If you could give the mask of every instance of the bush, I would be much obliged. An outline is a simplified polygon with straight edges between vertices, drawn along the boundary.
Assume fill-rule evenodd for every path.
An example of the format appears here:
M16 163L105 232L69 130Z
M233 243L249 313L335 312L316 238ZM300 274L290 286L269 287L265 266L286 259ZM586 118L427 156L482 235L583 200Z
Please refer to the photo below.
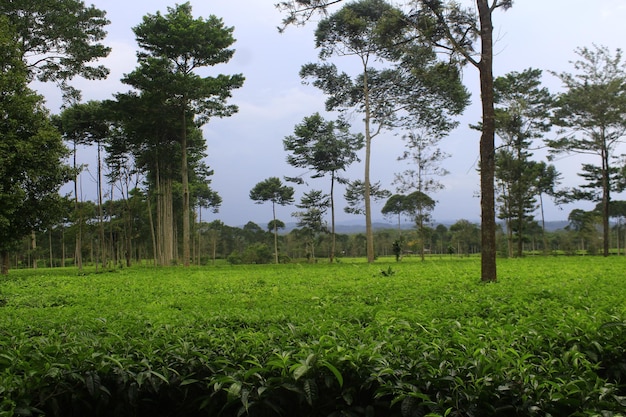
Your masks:
M244 252L242 258L243 263L250 264L266 264L271 262L273 258L273 254L271 249L266 244L258 243L254 243L256 244L249 245Z

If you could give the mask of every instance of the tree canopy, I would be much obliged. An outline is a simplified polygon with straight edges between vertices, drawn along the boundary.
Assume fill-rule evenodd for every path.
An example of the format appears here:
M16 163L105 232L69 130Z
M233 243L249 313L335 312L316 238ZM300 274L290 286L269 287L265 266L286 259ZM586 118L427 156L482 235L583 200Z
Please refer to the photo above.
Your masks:
M63 200L59 194L60 186L69 180L72 172L62 162L69 155L60 135L50 120L48 112L44 109L42 97L34 93L28 86L28 71L13 41L14 35L6 24L6 18L0 16L0 55L3 59L0 64L0 138L0 219L0 251L2 263L1 272L5 275L8 271L8 253L20 243L21 239L33 232L49 226L60 217Z

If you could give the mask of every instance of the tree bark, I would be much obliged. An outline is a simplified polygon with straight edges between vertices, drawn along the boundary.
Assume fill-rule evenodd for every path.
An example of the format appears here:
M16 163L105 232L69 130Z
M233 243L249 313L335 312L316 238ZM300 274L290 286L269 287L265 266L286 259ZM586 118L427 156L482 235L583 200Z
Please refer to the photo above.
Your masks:
M0 275L4 276L8 275L9 270L10 266L10 261L9 252L6 250L2 250L0 253Z
M335 213L334 194L335 172L333 171L331 175L331 187L330 194L331 216L331 242L330 259L330 263L334 262L336 247L336 240L335 217Z
M481 281L486 282L497 282L496 252L495 192L494 188L495 168L494 138L495 134L494 89L494 81L492 69L493 61L493 35L492 12L488 0L477 0L480 21L481 41L481 58L479 66L482 108L482 132L480 142L480 161L481 217Z
M181 154L182 153L181 163L183 202L183 265L188 268L190 264L190 196L188 170L187 145L187 134L186 111L186 99L183 99L182 126Z
M273 233L274 231L274 250L275 264L279 263L278 252L278 248L277 227L276 217L275 204L276 204L273 200L272 204L273 212L273 222L274 228Z
M75 196L74 207L74 211L78 225L75 241L75 265L79 271L82 271L83 264L82 259L82 215L79 211L78 183L77 162L77 145L75 140L73 143L73 166L75 174L74 175L74 192Z
M371 149L371 142L372 140L370 128L370 120L371 116L369 94L367 66L364 63L364 84L365 116L364 120L365 126L365 155L364 192L364 197L366 228L366 254L368 263L372 263L375 259L374 250L371 207L371 190L370 171Z
M603 190L602 195L602 213L603 235L603 256L605 257L609 256L609 242L610 226L609 222L610 210L609 211L610 203L610 177L609 152L604 145L602 148L602 186ZM606 139L604 139L602 143L606 143Z

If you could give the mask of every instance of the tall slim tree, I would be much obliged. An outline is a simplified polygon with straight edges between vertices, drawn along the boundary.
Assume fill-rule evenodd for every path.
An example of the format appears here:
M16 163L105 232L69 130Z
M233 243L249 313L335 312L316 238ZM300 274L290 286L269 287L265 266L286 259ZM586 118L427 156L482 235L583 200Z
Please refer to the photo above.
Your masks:
M271 177L256 184L250 192L249 197L258 204L261 204L268 201L272 202L273 221L274 229L274 249L275 263L279 264L278 249L278 225L276 217L276 205L287 205L293 203L294 199L294 188L282 184L281 180L277 177Z
M188 163L188 123L198 127L208 122L210 118L232 116L237 110L236 106L226 104L227 99L231 97L231 90L242 86L244 78L241 74L231 76L223 75L202 77L195 72L201 68L228 62L235 52L229 48L235 41L232 35L233 29L225 26L222 20L212 15L207 18L193 18L191 4L188 2L169 9L165 16L158 12L153 15L146 15L142 23L133 29L140 47L143 51L138 53L140 64L156 64L161 66L168 83L159 87L166 90L169 99L173 102L180 119L181 169L183 204L183 264L188 267L190 260L190 199Z
M321 233L328 233L327 224L324 220L325 214L329 206L329 195L325 194L320 190L313 190L303 195L300 202L296 207L303 210L291 214L298 219L297 226L303 228L302 234L306 236L306 240L309 251L308 257L310 261L315 261L315 243Z
M419 238L420 238L420 251L421 259L424 260L425 256L426 225L431 219L430 215L436 204L434 200L422 191L415 191L408 195L407 195L404 202L406 211L412 218L416 225Z
M513 5L513 0L476 0L478 16L473 11L464 9L456 1L445 4L441 1L419 0L420 9L430 12L430 16L418 16L417 25L430 27L429 39L444 50L450 51L479 70L482 111L482 129L479 148L480 153L481 235L481 281L497 282L497 271L496 258L497 254L495 208L495 126L493 59L493 13L498 9L508 10ZM480 47L478 52L475 48L475 44L478 39Z
M309 64L302 67L301 76L314 79L313 84L329 95L326 105L328 110L356 110L363 114L365 146L364 196L368 261L374 261L373 233L371 224L370 173L372 140L385 129L411 124L427 125L431 123L445 124L447 113L457 114L464 108L467 97L465 89L458 84L458 75L453 68L438 61L432 49L416 41L416 34L407 24L407 18L401 11L382 0L362 0L344 5L339 11L320 22L316 31L316 45L320 50L319 59L326 61L334 56L352 56L359 64L360 73L353 77L346 73L339 73L334 64ZM448 82L441 82L442 76Z
M593 155L599 157L600 165L584 164L582 176L587 180L586 190L575 190L574 198L602 202L603 255L609 256L609 232L610 198L611 192L619 189L619 182L615 176L618 172L612 161L618 144L623 140L626 133L626 69L622 57L622 52L619 48L614 55L604 46L594 46L594 48L579 48L575 51L580 58L573 63L576 73L563 72L555 74L563 84L565 91L557 96L554 124L562 127L557 140L547 141L555 153L572 153Z
M97 148L97 171L96 175L97 187L97 196L99 235L99 249L103 266L106 264L106 258L102 204L103 189L102 178L102 158L101 153L104 145L109 136L109 124L102 103L97 101L90 101L86 103L77 103L63 109L57 120L60 128L64 135L66 140L72 142L74 154L74 167L76 174L74 180L75 208L78 207L79 199L77 182L79 171L76 163L77 145L91 145L95 143ZM80 270L82 266L81 257L81 219L78 217L79 229L76 242L77 246L76 251L77 263Z
M542 138L551 128L550 118L553 101L550 93L545 87L541 87L541 70L531 68L520 72L512 72L495 79L496 132L503 143L496 152L496 168L495 175L500 191L497 199L500 203L499 216L505 220L509 244L509 256L513 254L513 240L517 241L516 256L522 256L523 238L526 228L533 223L540 188L542 177L548 170L545 163L531 160L532 154L531 148L535 141Z
M294 130L294 134L286 137L283 141L285 150L291 152L287 158L287 162L294 167L314 169L315 173L312 178L318 178L330 173L330 185L331 241L330 262L334 261L336 244L335 233L335 211L334 190L336 182L345 184L347 180L337 175L341 171L345 171L350 164L358 160L357 151L363 147L363 135L350 133L348 123L342 119L335 121L325 121L318 112L313 115L304 118L303 122L297 125ZM301 177L297 177L298 182L302 181Z

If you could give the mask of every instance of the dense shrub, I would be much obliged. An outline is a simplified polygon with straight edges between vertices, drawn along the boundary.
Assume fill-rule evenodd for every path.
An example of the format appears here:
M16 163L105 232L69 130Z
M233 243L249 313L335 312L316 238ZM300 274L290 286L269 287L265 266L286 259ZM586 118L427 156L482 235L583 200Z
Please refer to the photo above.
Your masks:
M485 285L479 283L479 259L415 262L364 264L344 261L340 264L136 269L78 277L72 270L18 271L0 283L0 292L5 301L0 310L0 416L48 415L53 416L427 416L622 416L626 405L626 309L621 274L626 264L624 258L505 259L499 263L500 283ZM394 274L380 275L393 266Z

